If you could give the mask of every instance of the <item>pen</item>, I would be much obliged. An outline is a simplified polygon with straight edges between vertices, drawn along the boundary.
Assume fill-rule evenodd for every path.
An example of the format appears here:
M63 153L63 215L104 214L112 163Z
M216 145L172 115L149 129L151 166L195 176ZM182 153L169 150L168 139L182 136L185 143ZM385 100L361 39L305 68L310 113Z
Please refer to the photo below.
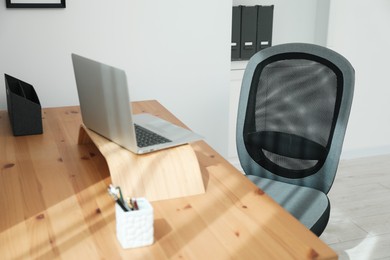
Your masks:
M138 204L135 198L131 201L133 201L133 205L135 210L138 210L139 209Z
M117 186L116 189L119 195L119 199L124 207L126 208L126 211L130 211L131 210L128 206L127 203L125 203L121 190L119 186Z
M111 184L110 184L107 190L108 190L109 195L114 198L114 199L117 203L122 209L122 210L126 211L130 211L129 210L125 205L122 198L122 200L121 200L118 195L118 190Z
M134 210L134 208L131 200L130 197L127 197L126 200L127 206L128 206L130 210Z
M139 210L139 207L136 199L134 198L126 197L126 201L124 198L121 190L119 186L115 187L111 183L107 189L107 190L110 196L114 198L114 199L122 209L123 210L127 212L128 211Z
M123 203L118 199L117 201L116 199L117 204L122 208L122 210L126 212L129 211Z

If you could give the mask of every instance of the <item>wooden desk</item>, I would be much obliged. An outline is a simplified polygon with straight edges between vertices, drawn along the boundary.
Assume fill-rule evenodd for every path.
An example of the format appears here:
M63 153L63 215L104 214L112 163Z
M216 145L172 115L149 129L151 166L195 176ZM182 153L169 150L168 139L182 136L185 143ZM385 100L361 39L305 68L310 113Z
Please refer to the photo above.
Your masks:
M43 109L44 135L12 137L7 111L0 111L0 255L2 259L167 259L175 258L198 259L337 259L336 254L326 245L248 180L203 141L192 144L199 160L206 191L206 194L170 200L152 202L155 212L155 242L152 246L136 249L123 250L116 239L114 202L108 195L106 189L111 182L107 166L101 155L92 145L77 145L78 132L81 121L79 107L63 107ZM175 117L155 101L133 103L134 112L148 112L182 125Z

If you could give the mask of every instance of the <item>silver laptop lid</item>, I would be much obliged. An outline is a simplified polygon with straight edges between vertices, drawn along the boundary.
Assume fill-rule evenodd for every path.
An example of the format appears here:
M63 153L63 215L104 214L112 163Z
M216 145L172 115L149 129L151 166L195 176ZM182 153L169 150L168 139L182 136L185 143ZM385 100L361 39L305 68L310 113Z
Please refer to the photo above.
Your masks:
M139 154L151 152L195 141L202 139L202 136L154 116L147 114L132 115L126 75L122 70L72 53L72 57L82 117L85 126L94 131L127 149L135 153ZM135 134L134 123L143 127L170 140L170 142L163 143L142 147L138 147Z
M109 139L119 144L132 151L137 152L137 147L131 113L130 103L128 91L126 74L123 70L91 60L86 58L72 53L72 58L82 117L83 123L90 129L95 131Z

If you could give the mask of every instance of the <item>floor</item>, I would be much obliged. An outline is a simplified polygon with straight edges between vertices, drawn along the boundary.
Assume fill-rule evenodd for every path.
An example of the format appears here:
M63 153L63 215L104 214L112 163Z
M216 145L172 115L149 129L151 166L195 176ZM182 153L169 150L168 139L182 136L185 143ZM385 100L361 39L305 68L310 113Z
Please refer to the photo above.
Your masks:
M390 260L390 155L383 155L374 157L341 161L335 181L329 194L329 198L331 203L331 214L328 226L320 238L338 253L341 260L348 259L358 260L385 259Z

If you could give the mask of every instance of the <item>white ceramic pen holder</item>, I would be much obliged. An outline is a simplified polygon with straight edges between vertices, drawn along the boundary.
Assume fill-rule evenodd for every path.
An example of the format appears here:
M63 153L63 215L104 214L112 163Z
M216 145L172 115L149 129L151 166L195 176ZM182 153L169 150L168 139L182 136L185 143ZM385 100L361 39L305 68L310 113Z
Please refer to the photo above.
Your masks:
M117 238L124 249L140 247L150 245L152 244L154 239L153 214L153 208L149 202L144 198L137 198L138 210L129 211L125 211L115 202L116 218L116 228Z

